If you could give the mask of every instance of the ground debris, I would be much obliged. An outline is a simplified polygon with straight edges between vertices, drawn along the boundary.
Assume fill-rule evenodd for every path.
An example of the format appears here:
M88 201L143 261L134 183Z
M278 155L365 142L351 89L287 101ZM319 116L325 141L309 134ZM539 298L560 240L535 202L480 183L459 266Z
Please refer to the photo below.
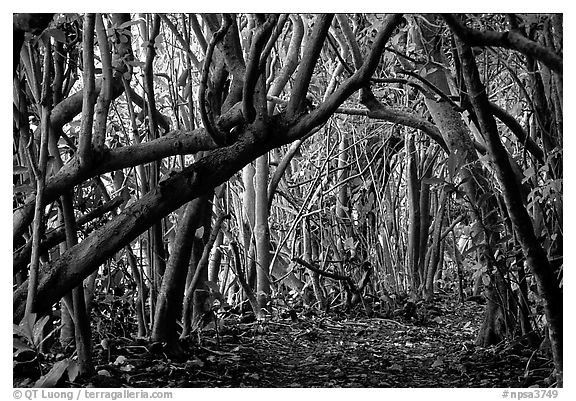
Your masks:
M128 341L117 342L111 355L102 353L97 364L98 370L112 373L118 384L124 387L401 387L547 387L551 384L549 378L553 368L550 360L534 350L503 344L488 349L474 346L475 335L480 324L482 311L478 305L465 304L442 310L426 321L376 318L356 318L326 314L299 315L297 319L277 319L261 322L240 323L240 319L227 321L220 330L220 343L216 341L214 330L203 331L201 344L191 341L182 344L185 354L173 359L163 352L152 352L139 341L132 343ZM15 377L15 386L24 386L30 381ZM80 386L84 384L61 382L60 386Z

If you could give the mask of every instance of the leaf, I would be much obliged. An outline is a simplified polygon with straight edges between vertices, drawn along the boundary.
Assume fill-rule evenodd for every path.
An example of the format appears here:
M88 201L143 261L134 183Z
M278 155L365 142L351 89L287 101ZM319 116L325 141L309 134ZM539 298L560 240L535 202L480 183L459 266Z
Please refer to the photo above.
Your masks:
M79 366L76 360L71 360L69 365L67 369L68 378L70 382L75 382L75 381L79 374Z
M196 231L195 236L198 238L202 238L204 234L204 226L199 227Z
M69 359L65 359L55 363L51 370L45 375L40 378L34 385L35 388L40 388L38 387L47 388L55 387L70 364L71 360Z
M122 365L126 364L127 360L127 358L123 355L119 355L113 363L115 365Z
M423 178L422 181L424 184L433 185L441 185L447 183L444 180L437 177L425 177L427 178Z
M29 337L25 328L23 326L22 328L22 323L19 325L13 324L13 334L26 339Z
M434 368L442 366L444 364L444 360L443 357L439 356L434 362L432 365L432 368Z
M124 29L133 25L139 24L142 20L142 18L139 19L133 20L132 20L125 22L119 25L117 29L120 30Z
M33 324L32 322L34 317L31 315L25 315L19 325L19 330L22 334L22 336L26 339L31 343L32 343L33 339Z
M13 193L21 193L25 195L28 195L34 192L34 188L33 186L28 184L23 184L25 185L15 186L13 189Z
M348 237L344 242L344 249L347 250L355 250L356 246L356 245L353 238L352 237Z
M50 317L46 315L41 318L34 324L33 331L33 344L38 346L41 342L43 337L44 332L44 328Z
M523 173L525 178L522 181L522 183L524 183L528 181L529 179L533 178L536 174L536 173L533 167L530 167L523 171Z
M67 43L67 41L66 34L60 29L46 29L44 32L48 35L54 38L57 42Z
M205 284L208 288L214 292L220 292L220 288L219 288L218 284L212 281L205 281Z
M32 350L32 348L27 344L23 341L18 338L13 338L13 349L14 347L17 351L16 354L17 354L22 351L28 350Z
M26 167L22 166L13 166L13 175L23 175L28 173L28 169Z

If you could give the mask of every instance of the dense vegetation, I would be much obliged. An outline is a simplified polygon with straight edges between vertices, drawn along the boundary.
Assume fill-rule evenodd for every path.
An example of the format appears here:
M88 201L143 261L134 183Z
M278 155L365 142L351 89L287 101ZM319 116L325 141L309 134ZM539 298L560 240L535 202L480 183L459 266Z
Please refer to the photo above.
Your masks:
M188 356L208 334L217 349L241 326L261 336L263 327L298 325L309 319L316 330L328 330L314 319L330 319L333 331L355 335L332 319L360 319L372 331L384 321L402 325L437 325L451 331L442 315L451 314L470 321L453 324L462 336L474 321L474 344L480 349L517 343L543 360L546 380L538 385L562 385L563 157L563 38L561 14L383 15L379 14L317 15L291 14L14 14L13 189L14 362L17 385L61 385L66 370L71 382L102 376L101 361L110 360L110 340L129 348L143 346L166 357ZM364 385L400 385L393 381L364 380ZM434 367L444 366L444 356L431 355ZM455 378L445 385L473 385L467 380ZM195 371L210 372L203 362L193 365ZM380 341L388 341L390 327L380 333ZM401 372L401 360L388 365ZM449 374L467 375L459 368Z

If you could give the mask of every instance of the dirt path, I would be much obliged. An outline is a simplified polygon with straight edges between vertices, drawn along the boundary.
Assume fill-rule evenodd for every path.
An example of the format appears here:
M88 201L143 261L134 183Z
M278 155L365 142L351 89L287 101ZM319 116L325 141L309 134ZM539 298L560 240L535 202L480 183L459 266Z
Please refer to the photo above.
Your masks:
M208 332L204 337L204 347L195 348L192 355L185 362L159 361L143 370L149 374L130 375L127 385L137 387L408 387L524 387L536 384L545 387L550 370L544 358L519 346L502 346L485 349L476 348L473 343L481 318L481 306L468 304L441 311L428 317L425 323L398 321L386 319L341 319L315 316L294 322L289 320L259 324L240 324L225 326L222 330L220 348L213 344ZM524 376L527 365L529 376Z
M474 347L474 339L481 321L482 306L471 303L464 305L450 303L419 311L418 320L366 318L333 314L300 316L296 319L277 319L264 323L240 323L233 315L221 322L219 345L214 330L204 331L200 347L194 338L182 353L170 358L164 352L161 344L148 344L120 338L115 340L110 352L95 346L99 374L84 383L71 383L61 380L58 386L129 387L139 388L152 387L391 387L399 388L416 387L547 387L552 368L550 360L537 351L533 351L513 342L485 349ZM31 386L35 381L15 378L14 387ZM56 361L47 360L43 365L46 373Z

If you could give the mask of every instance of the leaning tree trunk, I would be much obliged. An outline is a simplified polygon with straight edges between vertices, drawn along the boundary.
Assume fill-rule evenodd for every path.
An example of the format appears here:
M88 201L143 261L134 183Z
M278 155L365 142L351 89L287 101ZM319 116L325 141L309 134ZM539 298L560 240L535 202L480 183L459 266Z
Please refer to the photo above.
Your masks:
M176 229L176 234L172 248L173 250L168 261L156 304L155 318L151 336L153 341L166 341L171 346L176 346L177 334L177 321L181 314L186 275L191 255L194 235L202 214L203 206L207 200L206 195L195 199L187 204Z
M460 167L458 171L449 171L450 179L457 175L464 182L462 186L471 205L473 217L482 228L498 220L496 214L491 212L493 208L490 202L485 202L479 207L477 200L484 194L489 186L485 174L480 165L469 131L460 114L447 102L427 97L425 103L435 123L439 129L450 152L450 156L456 159L455 166ZM488 295L488 302L483 324L479 332L476 342L481 345L488 346L503 339L507 333L498 331L495 317L501 314L490 312L502 308L493 289L494 283L486 288ZM446 94L451 93L445 71L430 64L425 66L428 71L425 78ZM427 43L435 43L439 38L436 32L430 28L432 21L422 25L422 39ZM444 57L439 46L434 46L430 54L433 62L444 63ZM489 235L485 238L486 252L490 253L496 235ZM491 257L487 253L484 258L485 263L490 263ZM489 216L490 221L483 221L483 216ZM492 280L491 270L489 267L488 271Z
M469 46L458 40L458 52L461 58L464 78L470 97L471 102L477 117L481 132L486 142L491 159L495 167L496 177L502 189L503 197L517 237L526 258L526 263L535 276L540 294L544 301L544 307L549 329L549 334L559 386L562 386L563 372L563 307L562 292L553 270L539 241L535 234L531 219L523 204L520 188L518 188L516 178L509 161L508 154L500 139L499 133L493 116L490 112L489 103L484 86L481 82L473 55Z

